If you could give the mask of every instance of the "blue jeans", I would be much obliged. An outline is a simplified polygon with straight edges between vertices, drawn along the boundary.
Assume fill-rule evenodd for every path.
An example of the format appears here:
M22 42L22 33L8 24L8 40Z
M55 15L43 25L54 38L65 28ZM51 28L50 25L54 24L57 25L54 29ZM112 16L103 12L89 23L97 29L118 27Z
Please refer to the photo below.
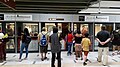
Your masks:
M20 58L18 59L21 59L23 53L24 47L26 52L26 57L25 58L29 57L28 56L28 46L24 43L22 43L20 50Z
M71 54L71 47L73 43L71 42L69 42L67 43L68 47L68 54Z

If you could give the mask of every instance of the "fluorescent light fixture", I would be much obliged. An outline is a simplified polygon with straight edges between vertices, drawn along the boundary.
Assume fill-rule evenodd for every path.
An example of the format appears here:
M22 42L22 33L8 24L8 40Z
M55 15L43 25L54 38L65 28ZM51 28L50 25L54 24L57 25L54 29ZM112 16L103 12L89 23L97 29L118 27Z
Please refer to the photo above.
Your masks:
M112 14L120 14L120 9L113 9L108 7L114 7L114 8L117 7L120 8L120 2L119 1L102 1L100 2L100 10L99 10L99 3L91 5L90 8L78 12L78 13L112 13ZM94 7L97 7L97 8L94 8ZM102 7L104 7L103 9ZM105 9L106 7L107 9ZM93 8L92 8L93 7Z
M100 4L101 4L100 7L120 7L120 2L118 1L101 1ZM91 7L99 7L99 3L97 3L90 6Z
M120 9L100 9L100 13L112 13L116 14L120 13ZM88 8L88 9L81 11L77 12L80 13L99 13L99 9L97 8Z

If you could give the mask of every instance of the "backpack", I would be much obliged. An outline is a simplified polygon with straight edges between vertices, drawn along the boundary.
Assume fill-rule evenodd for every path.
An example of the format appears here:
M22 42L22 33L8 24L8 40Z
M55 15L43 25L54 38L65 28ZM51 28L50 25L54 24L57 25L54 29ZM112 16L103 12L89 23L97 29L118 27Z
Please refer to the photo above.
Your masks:
M40 41L40 45L42 46L46 46L47 42L46 36L44 35L47 35L42 33L42 37Z
M28 46L31 41L31 37L30 36L26 36L26 38L25 42Z

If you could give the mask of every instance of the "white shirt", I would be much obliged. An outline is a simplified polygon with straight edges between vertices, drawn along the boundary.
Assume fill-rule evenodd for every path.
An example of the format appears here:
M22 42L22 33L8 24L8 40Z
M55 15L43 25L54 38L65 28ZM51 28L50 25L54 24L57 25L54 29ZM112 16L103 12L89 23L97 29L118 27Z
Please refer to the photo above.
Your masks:
M0 38L1 40L4 36L4 34L2 33L0 33Z

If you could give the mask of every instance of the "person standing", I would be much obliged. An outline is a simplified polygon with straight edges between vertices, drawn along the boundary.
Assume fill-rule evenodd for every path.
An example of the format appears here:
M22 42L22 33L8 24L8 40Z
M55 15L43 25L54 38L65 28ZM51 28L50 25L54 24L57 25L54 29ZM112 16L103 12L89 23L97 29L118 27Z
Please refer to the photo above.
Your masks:
M46 31L45 27L42 28L42 33L41 31L38 35L38 43L40 46L41 59L43 62L46 58L47 60L46 53L47 55L48 42L48 37L49 37L47 32ZM45 41L44 46L41 42L41 41L44 35L45 35L45 40L44 43Z
M106 30L106 26L104 25L102 26L101 27L101 32L100 30L97 34L96 40L99 42L98 47L98 57L97 61L100 62L102 61L102 51L103 53L103 64L105 67L108 63L108 54L109 50L108 43L111 39L110 37L110 33L107 31Z
M3 55L4 57L4 49L5 43L4 45L3 40L4 34L2 32L2 28L0 26L0 62L3 62L4 59ZM5 57L6 57L6 56L5 55Z
M112 34L112 40L111 38L113 46L113 51L112 55L114 56L116 54L120 54L120 27L118 25L117 30L114 30ZM119 51L116 51L116 47L117 49Z
M84 55L84 60L83 65L87 65L86 61L87 62L88 61L87 57L89 52L89 48L91 44L91 42L89 38L88 39L89 34L87 33L83 34L85 35L85 38L83 38L81 44L83 49Z
M20 52L19 61L22 61L22 58L21 60L23 52L24 48L25 48L26 55L24 59L27 59L28 55L28 50L29 44L26 43L26 39L29 35L30 36L29 32L27 28L25 28L21 36L22 44L21 45Z
M82 39L82 35L80 31L77 31L77 32L74 37L75 43L75 49L76 59L77 61L80 54L81 60L83 59L82 56L82 48L81 43Z
M73 43L73 36L72 31L69 31L69 32L66 37L67 41L68 50L67 54L68 56L72 54L71 52L71 48Z
M56 67L61 67L61 45L58 33L58 28L57 27L53 27L53 33L50 37L51 49L52 54L51 67L55 67L54 62L55 64L55 57L58 61L58 66ZM57 53L57 58L56 56Z

